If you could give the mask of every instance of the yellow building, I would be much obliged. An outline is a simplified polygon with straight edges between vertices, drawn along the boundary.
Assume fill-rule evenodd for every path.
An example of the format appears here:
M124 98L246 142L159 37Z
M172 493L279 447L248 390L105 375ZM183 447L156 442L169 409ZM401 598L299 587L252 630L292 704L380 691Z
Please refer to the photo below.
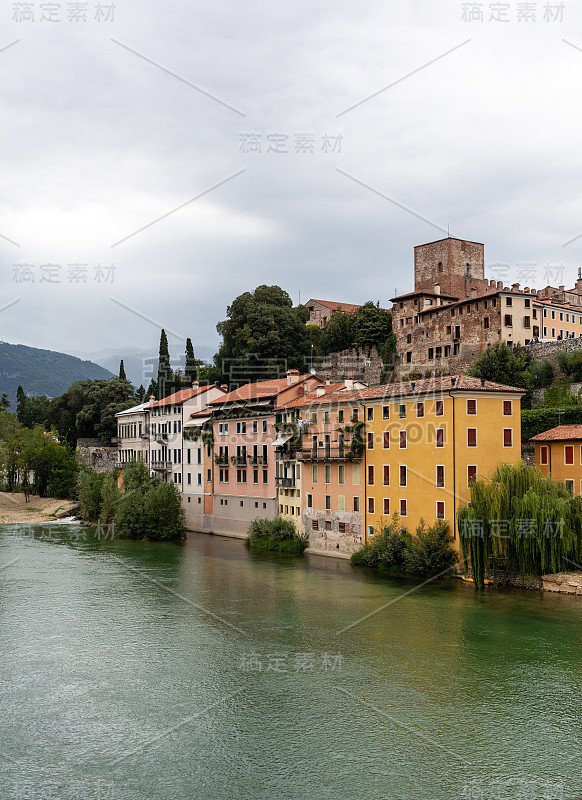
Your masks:
M500 462L515 464L521 459L521 439L520 402L524 390L463 375L456 375L375 387L361 393L365 424L365 447L363 463L364 489L365 541L389 522L394 513L398 513L404 525L413 535L421 518L429 525L439 518L449 522L456 546L460 550L456 522L457 509L469 501L471 482L480 477L488 477Z
M582 495L582 425L560 425L554 428L534 436L529 440L535 443L535 464L545 477L550 477L556 481L563 481L573 495Z

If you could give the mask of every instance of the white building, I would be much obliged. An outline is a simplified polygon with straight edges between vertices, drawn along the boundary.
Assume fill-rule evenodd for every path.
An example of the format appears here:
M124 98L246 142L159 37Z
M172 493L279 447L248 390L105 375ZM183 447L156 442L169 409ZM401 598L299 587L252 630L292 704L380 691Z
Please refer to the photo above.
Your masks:
M225 390L215 385L207 386L199 386L195 380L191 388L185 389L149 404L150 422L150 468L168 481L173 481L184 495L183 501L185 508L193 503L202 505L203 487L204 480L203 469L204 456L202 441L192 441L184 436L185 428L191 421L191 415L204 410L209 402L225 394Z
M132 460L142 460L149 464L149 402L132 407L116 414L117 424L118 453L117 466L121 467Z

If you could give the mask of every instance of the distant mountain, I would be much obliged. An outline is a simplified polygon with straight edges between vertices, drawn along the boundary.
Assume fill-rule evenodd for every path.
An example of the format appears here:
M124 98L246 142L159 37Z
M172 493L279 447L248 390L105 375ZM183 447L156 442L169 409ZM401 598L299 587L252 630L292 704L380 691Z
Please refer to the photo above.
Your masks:
M6 392L12 403L10 411L15 411L16 394L17 386L21 385L27 395L46 395L50 397L56 397L64 393L73 382L84 379L108 379L114 376L108 370L90 361L85 361L67 354L20 345L0 342L0 394Z
M118 374L120 360L123 359L126 376L137 389L142 383L146 390L151 379L157 376L157 368L158 352L156 344L155 351L150 351L135 347L115 348L110 348L88 353L82 353L75 351L79 355L89 358L94 362ZM184 345L174 345L170 342L171 365L175 369L184 366ZM205 361L212 361L214 351L208 347L201 346L195 349L195 356Z

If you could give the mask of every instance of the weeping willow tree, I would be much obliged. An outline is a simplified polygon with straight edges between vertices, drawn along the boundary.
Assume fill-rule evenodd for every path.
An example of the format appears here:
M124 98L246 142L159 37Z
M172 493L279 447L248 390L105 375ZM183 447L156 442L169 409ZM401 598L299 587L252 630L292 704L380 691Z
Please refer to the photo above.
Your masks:
M470 561L476 588L483 588L486 571L492 571L495 577L500 570L537 577L543 574L562 571L568 567L568 559L580 564L582 533L582 500L578 497L572 497L565 485L544 477L533 467L527 467L523 462L518 465L500 464L490 479L477 481L471 488L471 506L458 510L458 526L465 565Z

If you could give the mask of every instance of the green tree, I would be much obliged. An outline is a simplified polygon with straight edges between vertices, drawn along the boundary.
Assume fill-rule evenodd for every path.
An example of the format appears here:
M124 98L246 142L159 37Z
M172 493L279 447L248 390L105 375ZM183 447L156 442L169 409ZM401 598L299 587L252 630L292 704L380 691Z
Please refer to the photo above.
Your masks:
M137 399L133 392L133 387L129 381L113 378L109 380L82 381L74 383L64 395L51 401L48 415L50 424L58 431L60 438L72 448L76 447L77 438L100 438L106 445L117 433L117 424L115 414L136 404Z
M196 359L191 339L187 338L186 342L185 363L184 374L186 383L191 386L192 382L196 380L198 376L198 369L201 363Z
M390 312L380 309L379 303L374 304L372 301L368 301L355 312L354 329L356 344L360 346L372 346L381 347L388 339L392 331L392 317Z
M237 371L249 380L260 380L271 377L275 371L286 367L305 371L310 351L310 345L306 328L304 307L294 307L290 297L281 287L262 285L237 297L227 309L227 319L217 324L217 331L224 338L219 350L214 358L215 366L222 371L224 379L228 381L231 366L234 360ZM245 367L248 373L244 376Z
M416 575L430 577L446 573L454 567L458 560L458 556L452 545L453 541L449 524L444 520L438 520L431 526L427 526L422 518L416 530L416 535L411 539L406 554L406 572Z
M126 373L125 372L123 358L120 362L119 371L119 380L127 381Z
M22 386L18 385L17 389L16 398L16 414L18 421L22 424L26 424L24 420L26 419L27 411L27 398Z
M10 408L11 402L9 399L8 395L5 391L1 396L0 401L0 409L3 410L7 410Z
M356 315L353 313L349 313L339 310L333 314L322 331L321 336L321 343L324 356L325 355L347 349L353 346L356 341Z
M480 356L469 371L472 376L506 385L529 389L532 382L532 377L530 369L531 357L525 349L521 347L511 348L503 342L498 342L484 350Z
M547 359L540 361L533 361L530 366L530 370L532 379L532 387L541 388L549 386L554 381L554 370L551 362Z
M543 477L535 467L527 467L523 462L518 465L500 464L490 480L480 480L472 485L470 506L458 510L458 524L462 549L466 565L469 558L476 588L483 588L485 575L489 569L496 575L501 570L537 577L544 573L564 571L570 560L580 564L580 549L582 538L582 498L571 496L565 485Z
M175 376L171 368L169 350L167 337L164 329L161 329L158 364L157 383L157 399L161 399L171 394L175 391Z
M352 554L351 561L352 565L364 566L374 568L384 572L404 573L405 569L407 551L412 537L408 531L401 525L399 516L395 514L389 524L384 526L363 548Z
M149 398L152 397L157 398L158 394L158 390L157 381L151 379L148 387L145 394L145 400L149 401Z
M123 474L123 489L115 504L115 529L117 534L123 537L137 539L147 539L157 541L179 541L185 538L185 517L181 502L181 496L175 484L166 483L155 477L150 477L147 465L143 462L138 460L125 467Z

